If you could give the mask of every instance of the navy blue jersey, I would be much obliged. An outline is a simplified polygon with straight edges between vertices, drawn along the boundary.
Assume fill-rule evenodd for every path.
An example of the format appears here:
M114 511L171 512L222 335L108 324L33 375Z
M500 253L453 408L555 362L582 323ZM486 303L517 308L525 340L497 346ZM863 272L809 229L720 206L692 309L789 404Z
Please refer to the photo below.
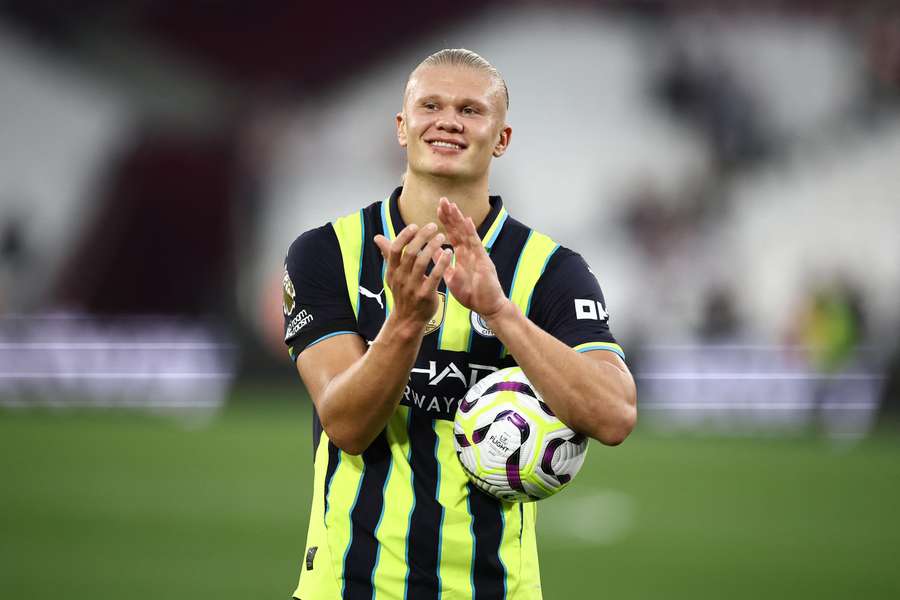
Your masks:
M309 535L326 545L344 598L371 598L373 589L403 590L408 598L456 597L499 598L514 586L535 585L521 567L537 562L534 541L534 506L501 502L471 487L456 457L451 426L459 400L476 381L492 372L517 363L479 315L463 307L441 283L439 308L425 328L425 336L399 405L384 431L361 456L349 456L331 443L316 417L313 436L317 484ZM375 339L394 303L385 281L385 263L372 238L379 233L392 240L405 226L398 209L399 188L387 199L297 237L286 258L284 281L285 341L294 359L307 348L336 335L358 335L368 343ZM478 230L505 293L535 324L579 352L599 350L623 353L609 330L609 316L599 283L581 256L509 216L499 196L492 196L490 212Z

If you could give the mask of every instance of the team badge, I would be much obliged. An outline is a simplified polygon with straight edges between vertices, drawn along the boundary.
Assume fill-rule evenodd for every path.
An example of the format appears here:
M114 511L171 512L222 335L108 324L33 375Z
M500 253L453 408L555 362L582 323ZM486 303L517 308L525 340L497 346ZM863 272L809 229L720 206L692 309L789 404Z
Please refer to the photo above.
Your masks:
M424 333L427 335L437 330L441 325L444 319L445 303L445 293L437 292L439 301L437 309L434 315L425 326Z
M484 337L496 337L495 333L492 330L481 315L473 311L472 310L470 319L473 330L480 335Z
M285 268L283 279L283 311L285 316L291 315L295 307L295 290L289 274L287 268Z

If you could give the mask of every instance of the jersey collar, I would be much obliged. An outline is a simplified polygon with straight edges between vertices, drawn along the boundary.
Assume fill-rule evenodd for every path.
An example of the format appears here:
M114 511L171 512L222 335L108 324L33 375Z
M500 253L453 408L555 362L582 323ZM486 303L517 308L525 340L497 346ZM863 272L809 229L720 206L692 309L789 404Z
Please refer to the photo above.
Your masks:
M490 196L489 200L491 207L487 216L477 229L479 235L485 248L490 251L508 217L508 213L504 206L500 196ZM406 226L400 214L398 201L403 188L398 186L393 192L389 198L382 202L381 211L383 231L388 238L392 240L396 237L396 232L402 231Z

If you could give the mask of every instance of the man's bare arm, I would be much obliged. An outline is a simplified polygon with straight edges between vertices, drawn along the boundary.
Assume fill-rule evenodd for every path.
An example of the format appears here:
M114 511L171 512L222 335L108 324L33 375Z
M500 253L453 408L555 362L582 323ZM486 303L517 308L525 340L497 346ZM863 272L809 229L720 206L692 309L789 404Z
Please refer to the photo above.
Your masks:
M488 325L507 347L544 400L559 418L570 427L608 445L618 445L629 435L636 423L636 389L633 378L624 362L613 352L598 350L580 354L535 325L513 303L509 302L498 313L485 317Z
M443 197L439 202L438 217L445 228L456 255L455 265L447 270L445 279L451 292L466 307L482 315L491 329L506 346L553 412L571 428L609 445L621 443L634 427L636 420L636 393L633 378L624 363L615 354L605 351L596 351L580 354L535 325L505 296L498 280L495 267L483 247L471 218L466 218L456 206Z
M441 250L443 234L436 234L437 228L432 224L419 230L414 224L406 228L391 242L377 235L375 241L388 263L387 279L393 295L394 308L367 351L365 342L357 335L340 335L322 341L304 350L297 359L297 368L309 392L323 427L331 441L347 453L360 455L382 430L399 403L424 335L424 327L437 308L436 290L445 269L450 264L450 254ZM430 275L425 276L427 265L433 257L435 265Z

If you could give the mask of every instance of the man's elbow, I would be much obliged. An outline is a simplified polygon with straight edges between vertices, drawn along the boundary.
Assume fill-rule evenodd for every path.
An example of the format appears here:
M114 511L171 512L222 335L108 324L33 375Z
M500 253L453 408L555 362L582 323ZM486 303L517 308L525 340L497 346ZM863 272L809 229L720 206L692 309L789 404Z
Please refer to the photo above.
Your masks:
M355 456L361 455L367 449L372 440L366 440L357 432L345 429L331 424L327 424L323 422L323 428L329 440L344 453Z
M614 417L607 419L602 422L597 424L593 437L605 445L614 446L621 444L633 430L636 424L637 418L637 413L635 405L631 404L625 404Z

